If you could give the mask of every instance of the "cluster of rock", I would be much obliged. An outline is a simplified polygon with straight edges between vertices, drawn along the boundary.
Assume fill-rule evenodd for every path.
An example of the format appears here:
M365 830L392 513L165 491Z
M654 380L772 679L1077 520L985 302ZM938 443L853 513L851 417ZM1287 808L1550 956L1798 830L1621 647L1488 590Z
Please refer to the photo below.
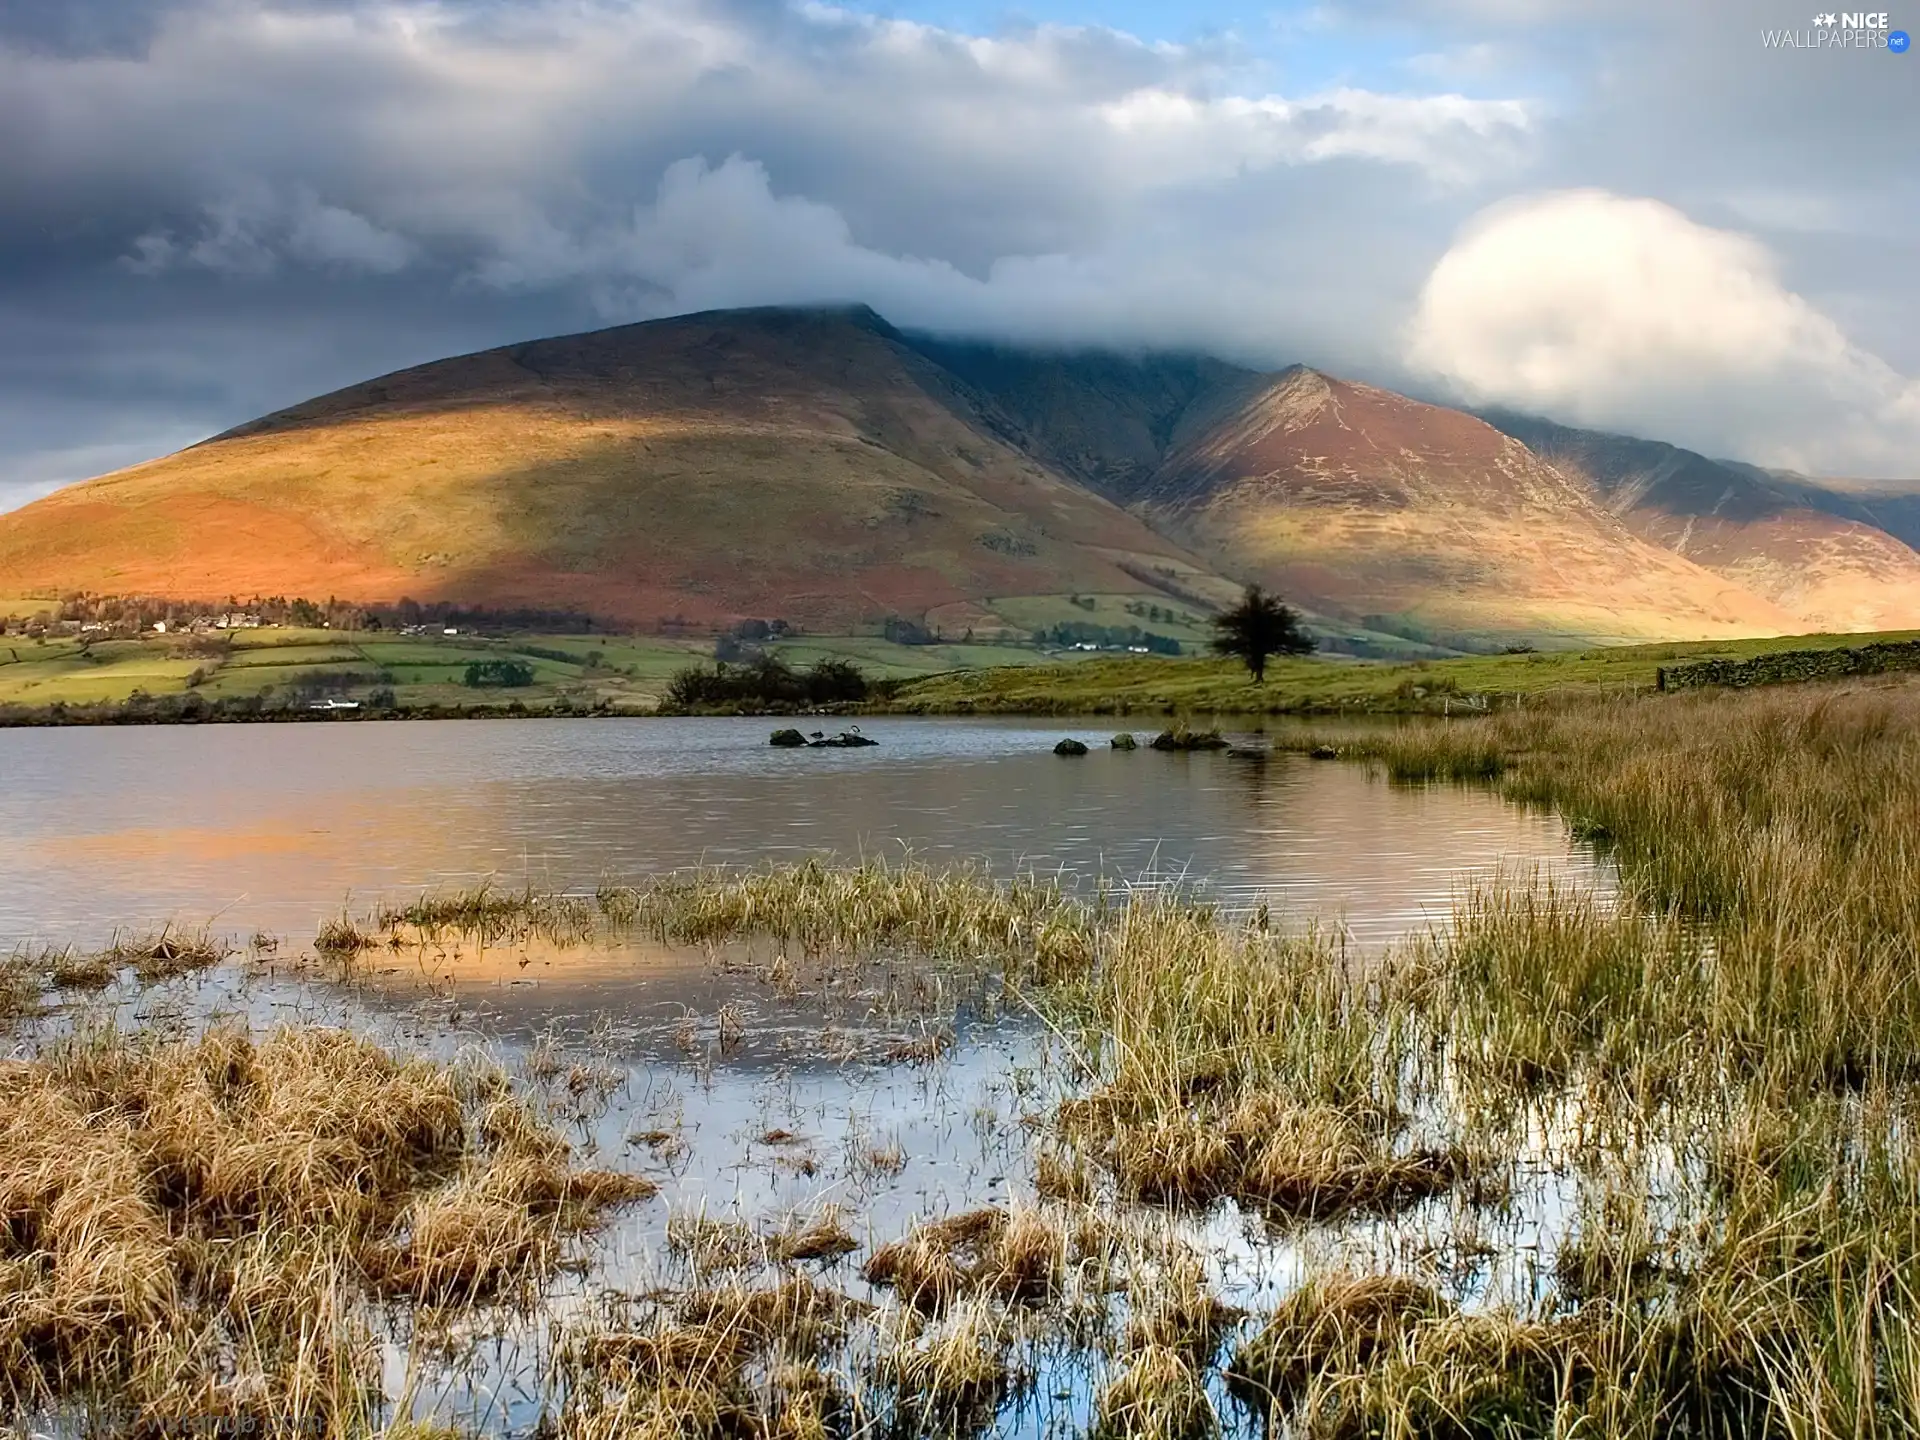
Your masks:
M1182 725L1162 732L1149 741L1151 748L1162 751L1201 751L1230 749L1230 743L1217 730L1195 731ZM1087 745L1078 739L1068 738L1057 742L1053 753L1063 756L1082 756L1089 753ZM1110 739L1111 748L1118 751L1133 751L1139 747L1136 738L1131 732L1119 732Z
M879 742L862 734L855 728L828 737L824 732L816 731L809 735L793 728L786 728L774 731L768 743L775 748L858 748L876 746Z

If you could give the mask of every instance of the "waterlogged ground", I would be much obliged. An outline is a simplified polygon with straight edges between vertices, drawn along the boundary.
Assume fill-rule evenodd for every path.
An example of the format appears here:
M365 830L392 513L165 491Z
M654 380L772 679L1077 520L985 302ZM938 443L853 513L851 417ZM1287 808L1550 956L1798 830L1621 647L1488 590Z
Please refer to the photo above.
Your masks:
M1074 1036L1055 1015L981 966L902 953L821 955L763 939L679 946L627 933L496 938L392 926L348 961L314 952L317 924L456 881L594 880L693 861L740 863L905 843L923 859L1062 869L1083 890L1101 877L1152 890L1179 885L1242 916L1265 904L1279 926L1337 930L1359 966L1443 915L1465 888L1496 874L1544 873L1566 887L1605 886L1605 869L1568 840L1559 821L1462 787L1392 787L1360 766L1099 751L1079 762L1049 754L1056 731L1004 725L875 724L882 750L769 755L759 722L629 726L356 726L316 736L339 754L278 755L291 730L8 732L0 743L104 744L91 766L36 764L0 807L24 860L0 896L0 922L22 939L86 946L118 927L206 919L243 949L212 970L144 986L129 977L19 1027L10 1048L23 1055L62 1031L100 1023L197 1033L217 1024L343 1026L404 1054L497 1062L567 1132L583 1162L644 1174L661 1188L581 1246L538 1313L476 1321L453 1346L390 1340L387 1391L406 1407L494 1434L528 1434L554 1402L556 1335L611 1303L805 1275L880 1310L835 1355L854 1378L904 1309L862 1266L919 1221L1001 1207L1110 1223L1106 1257L1069 1301L1025 1322L1006 1393L987 1407L979 1433L1015 1438L1087 1434L1134 1296L1178 1256L1237 1318L1219 1338L1223 1354L1311 1272L1411 1273L1467 1309L1550 1304L1555 1250L1574 1206L1561 1136L1545 1125L1525 1142L1497 1204L1455 1189L1389 1217L1278 1223L1226 1200L1197 1212L1119 1203L1101 1177L1064 1203L1039 1172L1053 1113L1090 1081ZM766 1243L823 1224L845 1227L848 1252L781 1266ZM1207 1385L1228 1433L1259 1434L1258 1417L1227 1395L1215 1369ZM218 767L188 749L233 746Z
M835 1355L851 1386L910 1310L861 1272L874 1253L921 1222L995 1207L1100 1223L1127 1237L1071 1299L1022 1317L1007 1388L970 1433L1007 1437L1087 1435L1135 1296L1171 1254L1193 1261L1197 1283L1233 1311L1219 1350L1253 1333L1310 1272L1411 1273L1469 1310L1498 1304L1531 1311L1552 1298L1552 1263L1574 1199L1547 1140L1514 1171L1521 1183L1494 1208L1451 1193L1394 1215L1318 1224L1268 1220L1227 1200L1197 1212L1120 1203L1101 1179L1064 1205L1035 1174L1052 1114L1089 1080L1072 1035L980 967L884 953L856 961L766 940L678 946L622 934L563 941L532 934L494 941L395 927L349 961L263 934L221 966L147 985L127 975L99 994L73 998L21 1028L15 1050L105 1023L152 1033L198 1034L218 1026L341 1026L402 1054L500 1064L567 1134L583 1163L640 1173L661 1188L576 1249L537 1314L498 1313L463 1327L458 1344L409 1345L402 1325L388 1340L387 1391L414 1412L494 1435L531 1434L555 1405L557 1336L603 1312L610 1298L685 1296L725 1286L773 1287L799 1273L877 1310ZM846 1253L782 1265L767 1244L822 1223L846 1229ZM1216 1369L1206 1383L1226 1434L1261 1434L1259 1417L1232 1397Z

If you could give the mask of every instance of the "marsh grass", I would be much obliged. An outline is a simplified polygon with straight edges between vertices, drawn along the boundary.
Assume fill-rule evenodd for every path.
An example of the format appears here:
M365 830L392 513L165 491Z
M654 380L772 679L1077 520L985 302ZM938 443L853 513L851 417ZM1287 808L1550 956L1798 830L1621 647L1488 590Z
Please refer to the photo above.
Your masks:
M1060 880L1030 876L998 881L970 869L939 869L918 863L835 866L813 861L749 871L693 871L664 876L641 886L603 886L595 898L600 911L612 924L649 933L670 944L713 944L754 935L794 944L807 954L861 955L891 947L931 957L1018 963L1022 977L1052 983L1083 975L1093 962L1093 934L1100 897L1085 902L1067 894Z
M14 1021L39 1010L45 987L48 965L42 958L23 950L0 958L0 1022Z
M86 952L67 948L46 957L45 968L50 982L57 990L104 990L117 979L123 967L119 957L112 952Z
M259 1039L233 1029L180 1041L96 1029L53 1043L35 1059L0 1063L0 1397L15 1416L80 1405L109 1419L158 1423L190 1414L325 1433L361 1433L381 1421L379 1298L458 1309L511 1294L530 1298L571 1237L591 1229L605 1210L651 1192L639 1178L575 1168L566 1144L512 1097L497 1074L396 1059L368 1042L337 1030L288 1030Z
M1036 1334L1100 1360L1087 1388L1101 1435L1200 1436L1227 1422L1208 1390L1222 1375L1273 1436L1859 1440L1916 1434L1920 1399L1920 820L1920 685L1900 684L1583 703L1391 733L1302 737L1413 783L1489 782L1514 799L1555 806L1616 864L1621 893L1609 902L1511 876L1463 895L1449 920L1386 955L1349 955L1334 939L1159 896L1075 895L1053 881L880 864L689 872L556 901L510 892L432 898L349 929L378 944L442 933L645 934L683 946L767 941L787 968L769 984L797 991L802 958L883 955L976 966L1045 1020L1058 1061L1034 1116L1036 1200L924 1219L871 1249L860 1269L876 1311L794 1267L852 1251L838 1217L774 1230L743 1220L674 1215L666 1244L691 1287L599 1314L564 1346L561 1432L586 1436L961 1435L988 1427L1032 1377L1025 1342ZM332 1414L369 1413L367 1296L433 1311L530 1297L571 1236L644 1186L574 1173L562 1144L496 1083L437 1069L348 1073L314 1087L274 1133L316 1136L305 1149L227 1135L273 1086L263 1044L207 1040L187 1089L57 1049L0 1076L23 1089L3 1148L1 1281L33 1301L19 1314L66 1316L0 1351L21 1405L43 1405L91 1376L157 1414L222 1394L236 1363L280 1396L327 1395ZM1345 1240L1446 1215L1499 1218L1529 1166L1577 1200L1546 1225L1537 1291L1443 1284L1416 1246L1348 1254ZM1227 1310L1191 1256L1146 1245L1128 1226L1222 1215L1315 1258L1308 1281L1258 1317ZM908 1163L897 1143L856 1134L839 1162L847 1180L884 1182ZM544 1095L574 1088L557 1051L532 1061ZM20 963L20 1006L38 1004L47 967ZM84 1196L41 1190L69 1172L89 1177ZM69 1235L115 1236L82 1254ZM941 1046L899 1057L942 1066Z
M862 1246L843 1223L838 1208L830 1206L822 1213L803 1223L778 1230L766 1238L768 1254L776 1262L786 1264L835 1260L858 1251Z
M1096 1400L1095 1440L1204 1440L1219 1433L1220 1424L1204 1384L1204 1372L1186 1355L1175 1349L1147 1345L1133 1354Z
M144 936L115 936L109 946L97 955L80 958L73 973L83 974L131 968L142 982L153 983L209 969L225 961L233 952L231 945L207 931L179 931L170 926Z

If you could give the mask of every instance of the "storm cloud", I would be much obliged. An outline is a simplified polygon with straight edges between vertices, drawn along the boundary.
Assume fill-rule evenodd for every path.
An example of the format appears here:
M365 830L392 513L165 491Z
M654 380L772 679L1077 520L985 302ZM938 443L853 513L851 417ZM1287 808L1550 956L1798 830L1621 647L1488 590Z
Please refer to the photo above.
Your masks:
M172 3L0 1L0 506L169 448L318 391L447 353L547 333L731 304L863 299L902 325L1050 343L1204 347L1255 364L1311 363L1366 378L1658 435L1745 458L1832 472L1920 475L1912 380L1920 361L1920 285L1910 268L1920 195L1903 151L1920 118L1920 59L1766 51L1756 7L1503 3L1324 6L1289 18L1326 73L1301 80L1303 52L1229 33L1169 42L1089 25L1021 24L982 35L820 5L747 0L522 0L516 4L202 0ZM1738 338L1745 323L1768 327L1769 365Z

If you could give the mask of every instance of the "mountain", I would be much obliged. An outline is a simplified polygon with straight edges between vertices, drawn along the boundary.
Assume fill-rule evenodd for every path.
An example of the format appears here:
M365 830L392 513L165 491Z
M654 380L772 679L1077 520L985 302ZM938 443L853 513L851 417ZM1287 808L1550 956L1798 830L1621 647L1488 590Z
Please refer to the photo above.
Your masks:
M1635 533L1777 604L1806 629L1838 631L1908 628L1920 623L1920 558L1899 532L1920 538L1920 503L1909 497L1853 494L1797 476L1734 462L1716 461L1672 445L1562 426L1536 418L1495 411L1484 418L1563 472L1591 486L1603 504Z
M1634 534L1594 502L1591 493L1518 442L1471 416L1298 367L1245 385L1189 420L1139 503L1145 513L1229 570L1265 576L1283 590L1344 611L1367 606L1427 628L1485 633L1514 629L1608 639L1771 632L1792 628L1791 613Z
M981 424L967 391L868 310L716 312L513 346L417 367L298 405L161 460L63 490L0 519L0 574L15 593L78 589L207 598L264 593L372 601L449 599L498 608L577 609L644 629L674 617L699 625L758 615L836 630L995 595L1152 591L1151 581L1218 598L1234 588L1125 510L1004 443Z
M1813 507L1843 518L1856 520L1887 533L1911 547L1920 548L1920 480L1883 482L1828 478L1815 480L1795 472L1763 469L1760 473L1785 494ZM1718 462L1737 471L1748 472L1755 468L1738 461Z
M1277 374L1256 373L1200 357L1043 355L996 347L915 342L992 401L1015 444L1119 501L1230 574L1258 579L1316 611L1407 633L1576 637L1604 639L1779 633L1799 627L1792 613L1632 532L1598 503L1590 487L1556 472L1521 444L1471 416L1299 367Z
M0 593L139 593L208 600L260 594L580 611L636 628L780 617L818 631L862 627L896 616L958 628L1007 624L1008 598L1116 594L1209 607L1259 579L1331 626L1446 639L1704 637L1806 630L1813 616L1920 625L1907 588L1920 558L1862 514L1876 501L1832 489L1826 505L1789 497L1790 481L1680 452L1509 417L1482 419L1299 367L1266 375L1201 355L1015 349L901 333L865 307L714 312L511 346L409 369L283 410L175 455L65 489L0 519ZM1735 520L1714 486L1759 498Z

